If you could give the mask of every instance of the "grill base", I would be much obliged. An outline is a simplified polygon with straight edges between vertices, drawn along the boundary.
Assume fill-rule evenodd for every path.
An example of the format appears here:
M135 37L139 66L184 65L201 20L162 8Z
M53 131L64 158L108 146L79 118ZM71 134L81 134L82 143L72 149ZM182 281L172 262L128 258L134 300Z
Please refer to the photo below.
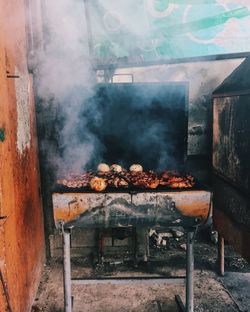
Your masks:
M62 222L68 227L103 228L125 226L125 227L132 226L178 226L189 227L196 226L205 222L209 218L211 203L211 192L205 190L189 191L161 192L139 193L134 194L122 193L53 193L53 199L54 219L57 227Z
M176 283L183 282L183 277L179 278L164 279L162 278L137 278L130 279L126 278L116 278L101 280L103 279L72 279L71 276L70 246L70 239L71 233L69 229L64 229L64 226L62 224L61 229L63 236L63 249L64 281L64 306L65 312L73 312L73 298L71 294L71 288L72 284L82 284L105 283L117 283L121 284L130 283L140 283L144 282L149 283L151 282L158 283L160 282L163 283L165 279L165 283L174 282ZM194 312L194 254L193 250L194 238L195 234L194 230L187 232L187 241L186 264L186 276L185 280L186 290L186 308L183 304L180 298L180 296L176 295L176 302L181 311L190 312ZM160 308L160 305L157 306Z

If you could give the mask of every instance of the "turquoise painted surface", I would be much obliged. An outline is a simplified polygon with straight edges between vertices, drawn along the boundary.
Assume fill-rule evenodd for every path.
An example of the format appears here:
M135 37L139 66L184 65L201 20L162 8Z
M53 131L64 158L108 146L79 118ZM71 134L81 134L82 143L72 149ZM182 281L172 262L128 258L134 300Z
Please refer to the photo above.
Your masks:
M94 55L101 61L115 61L118 59L125 59L131 61L152 61L162 59L180 58L244 52L250 51L250 1L245 0L144 0L91 0L89 3L93 37Z

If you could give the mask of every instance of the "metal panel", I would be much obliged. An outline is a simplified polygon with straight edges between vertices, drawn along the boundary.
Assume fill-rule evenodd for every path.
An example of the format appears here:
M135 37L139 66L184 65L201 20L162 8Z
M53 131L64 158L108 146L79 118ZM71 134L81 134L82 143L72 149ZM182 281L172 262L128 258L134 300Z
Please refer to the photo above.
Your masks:
M30 311L37 289L44 261L44 240L42 207L39 192L39 175L37 151L36 128L34 109L34 102L32 77L27 71L25 20L25 12L24 1L0 1L0 19L2 23L0 29L0 94L1 98L0 107L0 127L5 130L4 140L0 144L0 217L4 218L0 222L0 266L9 296L12 311ZM5 309L5 300L2 296L2 289L0 285L0 310ZM12 23L8 22L11 15L12 20L18 22Z
M237 96L221 98L215 98L213 112L214 116L213 125L213 166L216 171L232 182L238 187L242 188L249 192L250 188L250 122L250 95L244 96Z
M243 257L250 261L250 232L249 227L239 224L230 218L227 214L215 207L213 211L213 219L215 226L215 228L219 231L221 236L225 238L229 244L230 244L234 247L235 251L239 252Z
M178 225L191 226L203 222L208 218L211 205L211 193L208 191L190 191L153 193L140 193L136 194L120 193L109 193L105 194L89 193L53 193L54 220L58 227L60 221L66 222L67 226L100 227L140 225Z
M140 163L147 170L164 170L166 166L170 169L180 168L186 159L187 151L187 144L188 122L187 114L188 106L188 84L185 82L169 82L167 83L132 83L99 84L95 91L95 95L85 103L85 108L84 117L88 121L84 129L78 128L79 137L84 141L84 132L88 129L89 133L94 135L105 149L101 152L97 150L98 158L92 157L90 162L86 166L92 170L100 162L100 158L107 163L119 163L128 168L132 163ZM98 111L98 121L93 111Z
M222 95L215 95L213 102L213 161L214 177L213 181L214 189L214 212L213 217L214 223L221 236L227 240L235 249L248 259L250 259L249 252L250 204L250 165L249 161L250 157L250 96L245 89L245 95L224 95L224 97L219 97ZM248 67L243 67L243 72L238 70L236 77L232 73L231 81L228 77L225 84L231 83L233 78L237 80L237 86L242 85L238 78L243 74L242 79L248 83L247 77L244 73L244 70L248 71Z
M213 180L214 190L214 207L223 211L233 220L234 220L239 224L244 225L250 228L250 197L245 196L244 194L230 184L226 182L222 179L216 176L215 176Z

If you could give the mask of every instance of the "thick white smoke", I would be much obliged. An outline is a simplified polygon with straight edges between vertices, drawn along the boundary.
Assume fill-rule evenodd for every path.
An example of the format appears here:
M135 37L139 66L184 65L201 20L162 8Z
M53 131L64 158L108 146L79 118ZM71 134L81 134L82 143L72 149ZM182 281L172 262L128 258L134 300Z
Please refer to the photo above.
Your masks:
M40 63L37 75L37 94L41 98L45 105L52 102L54 106L58 109L63 116L63 125L60 130L59 135L59 147L58 151L50 142L44 143L44 148L49 160L61 171L71 169L77 171L81 170L91 157L94 142L90 139L84 142L80 142L75 132L76 126L80 123L85 123L84 119L79 119L80 114L84 109L84 100L90 96L95 83L94 73L91 67L84 7L84 1L60 0L45 0L44 5L43 19L44 25L45 51L40 57ZM87 132L84 137L88 137Z
M96 84L95 74L91 67L91 58L89 52L88 31L86 23L84 0L44 0L44 13L43 17L45 38L45 54L41 55L39 71L37 75L37 91L39 96L45 104L53 102L63 116L63 124L59 130L59 137L58 146L49 143L49 139L41 145L54 167L58 167L59 172L72 170L80 172L91 159L95 151L101 149L100 142L83 126L86 122L83 117L84 107L84 101L91 95ZM140 49L144 49L143 42L148 42L149 24L150 17L157 17L153 0L142 0L145 9L142 13L135 10L136 5L131 7L131 1L122 1L110 0L98 1L100 13L94 6L95 1L89 0L92 27L98 42L98 38L106 38L110 46L115 44L108 40L110 34L115 32L119 33L121 29L133 35L127 38L135 38L141 44ZM193 77L187 77L185 72L187 67L183 65L176 70L166 70L167 80L177 81L188 80L192 86L190 93L196 100L201 92L200 84L191 84L199 68L192 68ZM218 44L224 44L226 35L233 29L233 34L238 32L238 27L233 28L235 21L231 19L226 25L223 33L214 40ZM180 9L184 10L185 5L169 5L168 9L160 12L165 17ZM80 124L86 140L80 140L75 128ZM235 0L218 0L217 3L229 4ZM153 81L152 76L143 74L144 80ZM238 4L247 5L248 0L241 0ZM152 49L157 53L154 44ZM136 18L141 14L141 19ZM96 19L102 17L101 21ZM116 49L120 48L118 43ZM95 49L95 42L92 43ZM222 72L220 75L227 75ZM205 74L208 71L204 69ZM203 79L207 79L206 75Z

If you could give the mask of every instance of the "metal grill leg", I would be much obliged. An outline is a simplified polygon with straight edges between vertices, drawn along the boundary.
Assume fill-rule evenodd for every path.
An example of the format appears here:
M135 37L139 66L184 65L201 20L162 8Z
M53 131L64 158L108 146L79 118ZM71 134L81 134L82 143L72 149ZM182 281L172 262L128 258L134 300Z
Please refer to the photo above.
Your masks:
M194 289L193 291L194 285L193 287L194 281L194 255L193 248L194 232L188 232L187 235L187 251L186 255L187 259L186 276L186 312L193 312L194 310Z
M219 275L224 276L224 238L220 235L219 234L218 241L218 255L219 271Z
M63 230L63 263L64 283L64 308L65 312L72 312L72 306L71 287L71 271L70 252L70 231L68 230Z

